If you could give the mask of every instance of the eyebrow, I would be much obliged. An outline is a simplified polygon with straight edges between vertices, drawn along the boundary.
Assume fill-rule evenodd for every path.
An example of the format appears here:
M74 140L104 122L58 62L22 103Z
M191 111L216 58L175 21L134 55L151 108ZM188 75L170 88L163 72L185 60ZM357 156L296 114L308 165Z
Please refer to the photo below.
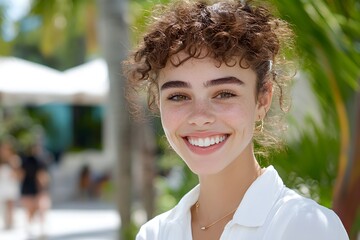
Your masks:
M169 81L165 83L161 86L161 90L164 90L170 88L189 88L191 87L189 83L183 81L175 80L173 81Z
M204 86L207 87L215 86L225 84L235 84L242 85L245 83L239 79L235 77L223 77L225 78L221 78L210 80L204 83ZM190 83L178 80L173 80L175 81L169 81L163 84L160 89L163 90L171 88L191 88L191 87Z
M225 77L223 78L215 79L207 81L204 85L206 87L215 86L225 84L232 84L243 85L244 83L243 81L235 77Z

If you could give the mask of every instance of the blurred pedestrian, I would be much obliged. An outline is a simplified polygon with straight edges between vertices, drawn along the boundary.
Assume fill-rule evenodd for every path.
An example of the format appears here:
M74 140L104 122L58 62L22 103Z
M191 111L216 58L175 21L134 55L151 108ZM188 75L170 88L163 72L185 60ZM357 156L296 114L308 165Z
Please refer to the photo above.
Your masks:
M27 219L28 221L27 230L31 233L33 225L35 220L35 217L38 213L42 235L44 232L45 216L46 210L50 207L51 203L48 191L50 177L49 176L46 162L41 159L39 153L39 149L37 145L33 145L30 149L27 154L23 157L22 166L21 199L22 205L26 213Z
M46 221L46 212L50 209L51 205L50 188L50 165L53 161L53 158L51 154L45 150L45 148L41 144L37 144L32 147L32 154L40 163L41 168L38 174L37 178L39 191L38 196L38 209L41 225L43 228Z
M9 229L13 228L14 222L14 210L16 202L19 197L19 176L20 158L17 154L15 148L15 142L10 136L9 138L3 139L0 143L0 203L4 209L4 228Z
M87 164L86 164L82 166L79 173L78 182L78 191L80 199L84 200L88 200L92 195L92 176L91 178L92 172L90 166Z

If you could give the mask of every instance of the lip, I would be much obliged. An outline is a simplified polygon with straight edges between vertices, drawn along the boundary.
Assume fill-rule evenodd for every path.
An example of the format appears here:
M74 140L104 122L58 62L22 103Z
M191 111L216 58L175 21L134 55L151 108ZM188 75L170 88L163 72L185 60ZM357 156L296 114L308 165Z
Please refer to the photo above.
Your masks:
M230 135L231 134L217 133L212 133L206 132L208 133L203 133L199 132L199 133L190 134L186 136L182 137L186 145L187 145L191 152L192 152L199 155L206 155L211 154L219 150L227 141ZM212 145L208 147L203 147L195 146L189 143L189 142L187 139L187 137L191 137L204 138L213 136L217 136L218 135L225 135L225 140L217 144Z

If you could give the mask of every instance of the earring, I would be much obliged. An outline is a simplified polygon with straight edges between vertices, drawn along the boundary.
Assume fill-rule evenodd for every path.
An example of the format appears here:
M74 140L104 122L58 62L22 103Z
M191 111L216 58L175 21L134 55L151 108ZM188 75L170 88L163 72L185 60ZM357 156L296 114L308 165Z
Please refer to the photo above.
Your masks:
M263 130L264 125L264 121L262 117L261 119L261 117L259 114L259 119L260 120L256 121L255 126L255 131L258 132L262 132Z

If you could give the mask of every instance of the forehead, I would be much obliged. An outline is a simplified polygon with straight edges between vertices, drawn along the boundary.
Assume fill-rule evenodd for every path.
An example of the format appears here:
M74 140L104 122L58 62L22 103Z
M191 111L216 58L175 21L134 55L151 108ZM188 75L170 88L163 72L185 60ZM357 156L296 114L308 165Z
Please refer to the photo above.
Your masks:
M199 81L206 81L219 78L228 77L235 77L245 82L254 82L255 85L256 77L256 73L252 69L248 68L242 68L236 60L229 66L224 63L221 64L217 61L212 58L208 57L198 59L196 58L191 58L182 63L178 65L182 60L186 59L187 55L182 54L175 55L169 60L164 68L160 70L158 82L160 84L167 81L177 80L190 82L190 83L196 80Z

